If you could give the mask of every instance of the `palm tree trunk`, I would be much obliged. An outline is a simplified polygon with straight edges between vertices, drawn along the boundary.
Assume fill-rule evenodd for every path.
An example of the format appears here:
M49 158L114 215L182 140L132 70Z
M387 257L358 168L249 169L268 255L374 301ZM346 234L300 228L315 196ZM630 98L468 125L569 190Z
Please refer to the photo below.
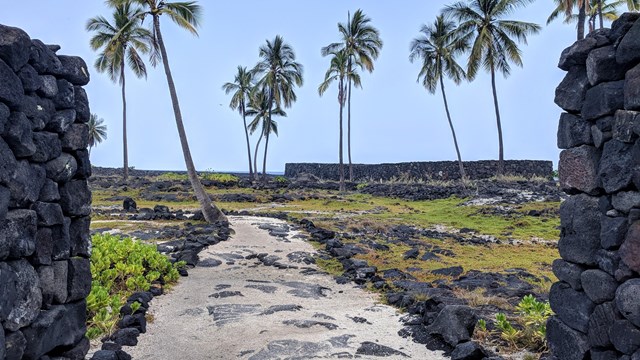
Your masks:
M577 39L580 40L584 39L585 33L586 10L586 2L589 0L582 0L582 2L580 6L579 7L578 19L577 32Z
M258 174L257 161L259 146L264 134L265 133L261 133L259 138L256 144L253 161L254 161L254 170L255 168L254 176L254 180L258 180Z
M602 29L604 28L603 17L602 6L603 8L603 0L598 0L598 12L600 29Z
M454 127L451 118L446 95L445 90L444 84L442 76L440 76L440 82L443 98L446 113L451 130L456 151L457 155L460 173L461 181L464 187L464 183L466 176L461 156Z
M210 197L205 191L197 176L191 155L185 130L175 86L172 76L170 68L167 54L160 29L159 16L157 14L153 16L154 27L162 57L163 64L169 89L176 122L178 132L184 157L188 175L196 196L199 202L205 219L209 224L217 221L226 221L226 217L211 201Z
M266 162L267 158L268 146L271 129L272 110L273 102L273 90L269 89L269 109L268 118L267 129L265 145L264 155L263 162L263 181L266 181Z
M125 67L124 56L121 62L121 71L120 75L121 79L122 97L122 101L123 121L123 179L126 184L128 177L128 173L129 169L128 164L128 156L127 133L127 105L126 101L125 80Z
M498 131L499 145L499 159L498 164L497 175L500 176L504 175L504 151L502 130L500 114L497 95L495 69L492 63L491 70L492 88L493 94L496 117Z
M349 179L352 183L353 179L353 170L351 152L351 95L352 83L351 79L348 79L348 122L347 120L348 126L347 132L348 144L348 150L349 172ZM352 67L350 63L349 68ZM351 69L350 72L351 74Z
M341 77L339 84L339 128L339 161L340 183L340 192L346 192L345 184L345 180L343 154L343 116L344 100L343 102L344 94L344 81Z
M248 159L249 165L249 174L250 178L253 178L253 170L252 166L251 153L249 136L246 122L245 107L244 101L243 100L241 104L244 127L245 134L247 146Z

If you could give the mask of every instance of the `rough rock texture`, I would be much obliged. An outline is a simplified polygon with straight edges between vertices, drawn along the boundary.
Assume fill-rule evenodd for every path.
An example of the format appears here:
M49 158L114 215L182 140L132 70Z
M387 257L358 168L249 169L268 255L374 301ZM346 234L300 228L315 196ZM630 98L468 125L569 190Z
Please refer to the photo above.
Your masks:
M86 297L90 289L91 276L88 259L90 255L89 218L91 195L87 187L87 177L92 173L87 151L89 108L87 95L82 87L89 82L88 68L83 59L55 54L51 47L31 38L22 30L0 24L0 359L84 359L90 345L86 337Z
M389 180L393 178L407 177L414 179L456 180L460 178L459 165L454 161L440 161L436 162L416 162L389 164L353 164L353 170L354 180ZM296 178L303 175L312 175L318 178L328 180L339 180L339 164L298 163L286 163L285 168L285 176L289 178ZM553 170L551 161L506 160L505 165L505 173L530 177L534 176L549 177ZM468 161L464 163L466 175L471 179L487 179L495 176L497 169L497 161Z
M561 258L553 262L553 271L560 281L552 286L549 297L555 316L547 323L547 339L551 350L557 359L629 360L640 359L640 106L640 14L626 13L614 22L611 30L597 30L562 52L559 68L569 72L556 91L555 103L565 111L560 118L558 132L558 147L563 150L560 156L559 172L562 189L571 195L560 207L561 237L558 245Z

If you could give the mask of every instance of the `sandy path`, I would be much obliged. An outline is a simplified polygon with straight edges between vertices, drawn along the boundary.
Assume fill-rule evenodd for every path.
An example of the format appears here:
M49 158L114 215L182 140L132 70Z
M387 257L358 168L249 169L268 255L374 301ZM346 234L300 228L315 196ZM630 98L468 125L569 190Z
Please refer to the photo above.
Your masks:
M201 258L215 264L217 259L223 264L213 267L201 267L191 270L188 278L183 278L171 293L154 299L150 310L155 320L148 326L148 332L140 336L138 346L124 349L136 359L171 359L190 360L213 359L252 359L365 358L378 358L385 354L392 359L445 359L441 354L428 351L424 346L396 335L402 327L399 321L400 316L394 308L379 304L375 296L351 285L337 285L329 275L314 273L315 266L299 262L299 257L286 257L291 253L302 255L315 252L309 244L295 237L296 233L292 231L285 237L275 237L257 227L261 224L287 228L284 222L272 219L233 216L230 220L236 233L230 240L209 248L201 253ZM278 264L298 267L283 269L265 265L257 259L245 260L246 255L265 253L279 257ZM378 355L372 356L360 346L366 342Z

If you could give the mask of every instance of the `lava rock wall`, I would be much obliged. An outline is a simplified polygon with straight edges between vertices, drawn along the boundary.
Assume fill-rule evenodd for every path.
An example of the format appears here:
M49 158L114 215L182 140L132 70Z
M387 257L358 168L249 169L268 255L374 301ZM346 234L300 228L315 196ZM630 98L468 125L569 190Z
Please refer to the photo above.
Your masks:
M457 161L440 161L438 162L415 162L384 164L353 164L353 170L354 180L369 181L400 179L410 180L414 179L435 180L455 180L460 179L459 165ZM285 177L294 178L304 174L309 174L325 180L339 180L339 164L289 163L285 165ZM552 177L553 165L551 161L513 160L506 160L505 165L505 174L529 177L538 176L548 178ZM468 178L473 179L487 179L495 176L497 172L498 161L469 161L464 163L465 171ZM349 166L345 163L345 174L348 179Z
M556 103L566 111L560 118L558 133L558 147L563 149L560 155L559 172L561 188L571 196L561 206L561 238L558 245L561 258L553 263L553 270L560 281L553 285L550 292L551 306L556 315L547 323L547 336L550 347L556 357L563 360L604 359L640 360L640 84L640 14L627 13L612 24L612 29L597 30L562 52L559 67L568 73L556 91Z
M89 342L86 338L86 298L92 288L89 258L91 249L89 233L91 193L87 185L91 170L87 148L90 113L86 91L81 87L89 82L88 68L81 58L55 54L59 46L45 44L38 40L33 40L21 29L0 25L0 360L57 358L66 359L83 359L89 348Z

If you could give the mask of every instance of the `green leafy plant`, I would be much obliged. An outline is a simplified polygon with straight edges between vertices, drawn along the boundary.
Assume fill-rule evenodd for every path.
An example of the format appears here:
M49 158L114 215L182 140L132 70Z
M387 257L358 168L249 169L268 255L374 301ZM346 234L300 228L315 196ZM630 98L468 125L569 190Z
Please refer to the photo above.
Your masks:
M515 329L507 318L506 314L502 313L496 314L496 327L500 332L500 337L507 342L514 348L523 348L535 351L546 349L546 323L549 317L553 315L549 302L541 302L531 295L526 295L519 303L516 307L517 316L516 320L520 329Z
M184 261L172 264L167 257L159 253L154 246L141 243L128 238L122 238L106 234L97 234L92 237L93 245L91 260L92 286L91 292L87 298L88 328L87 336L91 339L113 332L119 319L119 310L129 296L135 292L149 290L153 281L161 280L168 284L175 283L179 277L178 268L185 266ZM139 303L132 303L132 309L141 307Z
M368 183L364 182L366 183L360 183L356 185L356 189L359 191L362 190L368 186Z
M236 184L239 182L239 178L237 176L229 174L217 173L205 173L200 175L203 180L213 181L226 184Z
M482 319L479 319L477 323L477 327L476 329L480 331L487 331L487 324L486 320Z
M289 181L286 177L282 176L276 176L274 179L274 180L276 183L287 184L289 183Z

